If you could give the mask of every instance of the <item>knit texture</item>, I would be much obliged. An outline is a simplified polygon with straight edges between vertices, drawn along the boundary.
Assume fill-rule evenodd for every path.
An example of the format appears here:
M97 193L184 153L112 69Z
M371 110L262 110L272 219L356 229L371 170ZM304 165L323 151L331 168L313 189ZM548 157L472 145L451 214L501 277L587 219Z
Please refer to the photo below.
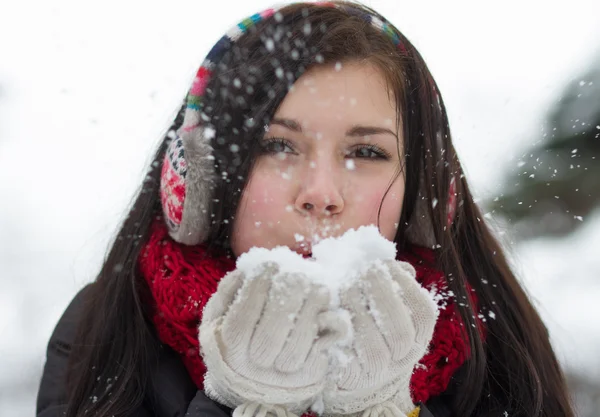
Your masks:
M221 278L228 272L235 268L235 261L222 256L209 257L205 249L199 246L189 246L178 244L169 237L167 230L161 218L152 225L152 232L139 257L139 269L151 291L153 307L152 319L160 340L180 354L183 362L193 380L199 388L203 388L203 381L206 370L199 353L198 328L203 309L208 300L215 291Z
M198 332L204 306L215 291L220 279L235 268L235 261L223 255L209 254L204 246L188 246L177 243L170 236L161 218L153 223L150 237L143 247L138 261L140 273L147 283L153 299L152 319L161 341L179 353L192 379L198 387L202 390L206 367L201 359ZM428 399L445 391L454 373L471 354L463 339L466 335L454 299L449 292L444 274L434 268L434 253L427 248L411 247L409 251L400 255L397 259L411 263L415 269L417 281L425 288L438 294L439 316L428 351L417 366L411 378L410 385L413 403L426 403Z
M313 282L303 274L284 272L277 263L267 262L251 273L237 269L224 277L204 309L199 331L202 357L208 370L204 380L204 388L208 396L231 408L235 408L249 402L283 406L292 413L301 413L312 405L323 391L328 367L328 349L336 343L345 340L349 332L349 323L343 320L328 320L332 313L328 311L331 298L324 285Z
M465 342L468 338L463 326L463 321L458 313L455 300L448 288L444 273L434 268L435 258L433 251L425 248L417 247L412 247L410 252L401 255L400 259L409 263L414 266L417 273L417 280L426 288L438 294L439 315L430 344L428 353L423 357L414 371L410 384L411 393L414 402L426 403L428 399L444 392L448 386L452 377L457 369L470 357L470 346ZM476 304L476 298L473 294L473 299ZM467 288L471 294L470 287Z
M354 335L349 347L342 351L348 356L335 371L331 383L323 392L326 416L337 415L371 417L383 416L392 417L403 417L414 408L410 388L410 380L414 368L426 352L434 330L438 313L432 294L420 285L415 279L416 271L409 263L387 260L380 265L372 265L361 279L340 292L340 306L351 313Z

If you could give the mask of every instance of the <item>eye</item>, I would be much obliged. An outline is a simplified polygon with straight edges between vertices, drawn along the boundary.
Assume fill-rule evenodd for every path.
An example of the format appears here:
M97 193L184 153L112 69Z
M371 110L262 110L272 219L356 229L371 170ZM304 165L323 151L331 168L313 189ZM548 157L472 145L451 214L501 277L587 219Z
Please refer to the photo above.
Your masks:
M374 145L360 145L356 147L346 155L351 158L368 159L375 159L386 160L390 159L390 155L384 150Z
M263 154L295 154L292 143L285 139L279 138L268 138L262 140L260 145Z

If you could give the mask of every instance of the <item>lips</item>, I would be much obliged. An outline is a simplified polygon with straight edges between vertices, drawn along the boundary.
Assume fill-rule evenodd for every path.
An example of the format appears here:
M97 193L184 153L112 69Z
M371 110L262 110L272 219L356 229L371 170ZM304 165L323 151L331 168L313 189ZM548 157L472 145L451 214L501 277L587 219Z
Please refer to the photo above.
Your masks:
M300 243L302 244L298 244L294 246L293 250L305 258L309 258L312 257L312 244L305 242Z

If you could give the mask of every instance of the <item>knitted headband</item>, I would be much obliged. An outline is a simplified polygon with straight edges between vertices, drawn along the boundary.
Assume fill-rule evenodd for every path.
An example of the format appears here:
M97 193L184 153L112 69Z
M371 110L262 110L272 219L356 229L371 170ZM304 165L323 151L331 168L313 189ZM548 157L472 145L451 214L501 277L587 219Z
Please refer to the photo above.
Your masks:
M278 8L270 8L244 20L229 30L211 49L198 71L187 96L181 127L174 124L167 134L168 145L162 167L160 193L164 217L171 237L177 242L189 245L201 244L206 240L211 223L211 203L213 199L213 189L216 177L214 156L211 144L215 136L215 129L206 124L209 120L202 110L206 87L210 79L218 74L217 66L227 50L255 25L271 19L280 20L281 16L277 12ZM425 184L422 178L415 212L407 230L407 238L411 243L422 246L431 247L436 244L424 190ZM368 13L349 4L324 3L308 3L306 5L341 8L365 20L378 30L387 35L402 53L407 53L397 30L380 16ZM448 227L453 221L456 205L455 178L451 177L447 213L448 213Z

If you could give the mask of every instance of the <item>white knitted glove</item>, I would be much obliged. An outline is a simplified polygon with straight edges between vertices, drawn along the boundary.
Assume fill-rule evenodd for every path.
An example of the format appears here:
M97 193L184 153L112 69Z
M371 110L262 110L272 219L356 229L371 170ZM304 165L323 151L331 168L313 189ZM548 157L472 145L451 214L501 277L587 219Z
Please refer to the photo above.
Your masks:
M408 263L391 260L373 262L365 274L340 293L340 306L350 312L354 329L354 336L351 346L342 349L340 362L330 379L323 395L325 415L351 415L397 417L405 416L415 408L411 398L409 383L415 366L425 353L432 336L438 313L437 306L429 292L418 284L414 268Z
M329 311L330 294L325 287L314 283L301 273L282 273L274 262L259 264L258 273L249 279L239 268L225 276L206 305L199 331L200 346L207 372L204 383L206 395L223 404L235 409L234 416L270 415L283 417L306 411L324 389L328 367L327 349L351 332L351 324L337 313Z

